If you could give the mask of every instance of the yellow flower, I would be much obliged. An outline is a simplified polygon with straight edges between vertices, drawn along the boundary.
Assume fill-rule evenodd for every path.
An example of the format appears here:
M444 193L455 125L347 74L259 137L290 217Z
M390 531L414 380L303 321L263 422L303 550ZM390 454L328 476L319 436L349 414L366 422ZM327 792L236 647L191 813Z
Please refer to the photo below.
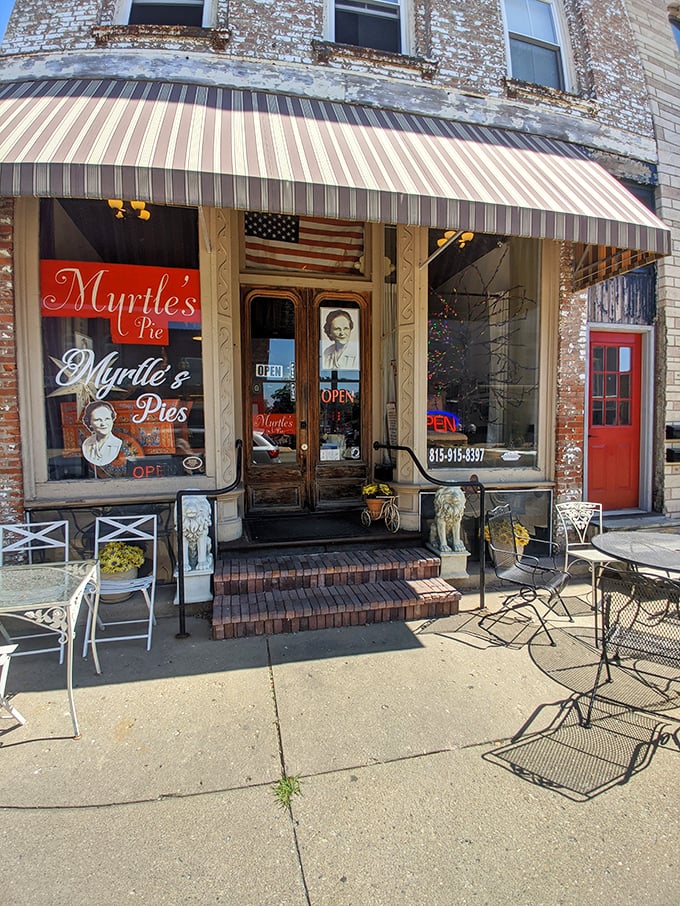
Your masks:
M524 546L528 544L530 540L530 536L528 530L520 522L514 522L514 534L516 543L522 546ZM485 526L484 533L485 540L489 541L490 539L488 526Z
M394 496L394 491L389 484L378 482L370 482L363 485L361 491L363 497L366 498L385 497Z
M105 544L99 551L100 570L107 573L120 573L125 572L134 567L139 567L144 563L145 555L142 549L136 546L126 544L120 541L112 541Z

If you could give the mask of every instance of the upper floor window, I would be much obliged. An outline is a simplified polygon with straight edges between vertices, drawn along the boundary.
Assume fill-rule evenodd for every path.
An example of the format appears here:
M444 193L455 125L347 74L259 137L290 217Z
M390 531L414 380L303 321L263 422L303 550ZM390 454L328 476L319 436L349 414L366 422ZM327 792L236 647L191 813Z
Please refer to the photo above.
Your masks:
M554 0L505 0L505 8L512 77L519 80L561 90L565 89L564 64L558 18Z
M403 53L403 25L402 0L348 0L334 0L334 42L346 44L388 52Z
M130 24L143 25L201 26L207 25L205 20L208 3L203 0L164 0L132 0L129 6L129 16L126 21Z
M670 25L678 47L678 50L680 50L680 15L677 17L670 17Z

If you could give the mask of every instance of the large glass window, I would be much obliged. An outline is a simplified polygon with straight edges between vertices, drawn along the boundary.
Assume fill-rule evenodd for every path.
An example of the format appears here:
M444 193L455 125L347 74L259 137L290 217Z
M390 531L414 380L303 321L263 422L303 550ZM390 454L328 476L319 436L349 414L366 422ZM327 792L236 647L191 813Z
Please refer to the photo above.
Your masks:
M539 243L533 240L511 239L499 236L477 235L461 249L454 243L432 261L429 267L428 402L427 425L428 465L431 469L483 467L516 468L537 466L537 431L539 388L539 304L538 299ZM436 249L441 234L431 231L431 248Z
M565 81L562 54L558 23L553 0L505 0L505 7L510 55L511 73L513 78L530 83L558 89L565 89Z
M204 472L204 420L200 299L196 210L150 206L138 202L53 199L41 201L40 242L40 282L48 480L125 478L140 481Z
M400 0L343 0L335 0L334 40L339 43L369 48L382 51L398 53L402 52L402 17Z

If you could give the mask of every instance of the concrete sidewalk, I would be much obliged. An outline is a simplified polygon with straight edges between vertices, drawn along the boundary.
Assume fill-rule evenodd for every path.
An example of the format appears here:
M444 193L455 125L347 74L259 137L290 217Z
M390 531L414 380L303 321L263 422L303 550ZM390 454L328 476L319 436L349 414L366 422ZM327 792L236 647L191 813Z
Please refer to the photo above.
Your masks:
M624 707L602 706L590 731L579 727L574 703L592 684L597 656L592 646L592 614L574 597L568 600L580 614L574 624L554 617L555 648L518 614L480 626L475 594L463 597L464 613L428 623L388 624L219 642L208 641L209 622L189 617L190 639L176 640L177 618L168 607L158 624L150 654L139 641L100 645L103 676L94 676L91 660L76 659L75 694L83 738L73 741L63 676L55 655L14 659L7 688L28 721L24 728L2 719L0 742L3 871L0 892L2 906L55 904L190 903L242 906L457 906L461 904L582 904L604 898L618 905L672 906L680 901L679 834L680 708L651 716L624 706L661 706L656 695L618 676L614 685ZM299 775L301 790L290 810L280 807L272 790L282 775ZM486 604L493 610L498 595L489 594Z

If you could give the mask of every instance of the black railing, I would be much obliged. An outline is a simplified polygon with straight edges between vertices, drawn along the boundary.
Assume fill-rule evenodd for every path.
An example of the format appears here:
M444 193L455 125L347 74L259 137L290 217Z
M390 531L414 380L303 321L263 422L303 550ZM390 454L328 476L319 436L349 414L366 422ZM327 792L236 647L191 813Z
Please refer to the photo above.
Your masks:
M408 446L385 444L375 441L373 445L374 450L398 451L407 453L425 480L433 484L446 487L474 488L479 494L480 515L477 527L479 558L479 582L480 608L484 608L485 604L485 541L483 531L485 507L485 489L483 484L477 480L454 481L438 478L427 472L412 449Z
M200 496L208 498L211 502L212 516L210 534L212 545L213 564L216 564L217 556L216 513L215 503L218 498L236 489L241 484L242 466L242 450L243 444L241 439L237 439L235 443L236 455L236 468L234 480L225 487L209 491L194 489L184 489L177 492L175 505L177 542L177 572L179 616L179 630L176 634L177 639L188 638L190 634L186 630L186 609L184 579L183 509L182 500L187 496Z

